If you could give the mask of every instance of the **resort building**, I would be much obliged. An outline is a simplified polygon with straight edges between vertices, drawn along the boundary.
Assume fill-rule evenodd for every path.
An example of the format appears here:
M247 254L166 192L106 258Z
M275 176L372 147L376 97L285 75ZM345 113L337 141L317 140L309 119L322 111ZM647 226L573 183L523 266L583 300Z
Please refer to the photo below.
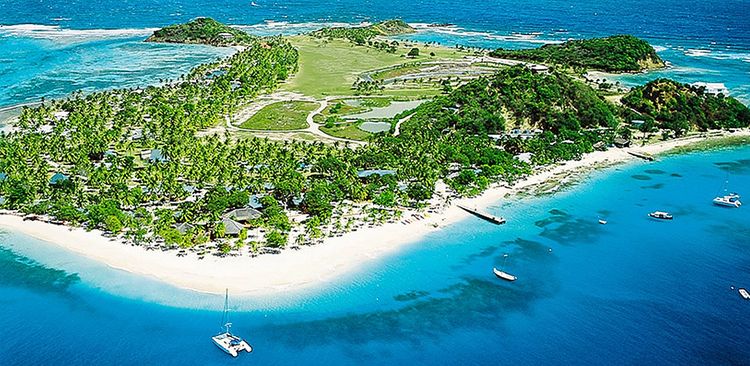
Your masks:
M185 234L189 231L193 229L195 226L188 223L180 223L174 228L177 230L182 234L184 235Z
M378 169L374 170L362 170L358 171L357 176L360 178L368 178L374 175L383 176L391 175L395 175L397 171L391 170L381 170L383 169L377 170Z
M226 235L234 236L239 235L240 231L241 232L244 227L243 225L229 218L224 218L220 221L224 224L225 230L226 231L224 231Z
M62 183L68 180L68 176L62 173L58 172L59 173L56 173L50 178L49 183L52 185L54 185Z
M255 209L251 208L239 208L241 209L236 209L227 213L222 217L241 222L247 222L254 219L260 218L263 214L261 212Z
M696 82L691 84L691 86L699 88L704 88L705 93L713 95L723 94L724 95L728 95L729 91L723 83L712 83L700 82Z
M534 73L548 73L549 71L549 67L545 66L546 65L534 64L530 64L526 66L529 69Z

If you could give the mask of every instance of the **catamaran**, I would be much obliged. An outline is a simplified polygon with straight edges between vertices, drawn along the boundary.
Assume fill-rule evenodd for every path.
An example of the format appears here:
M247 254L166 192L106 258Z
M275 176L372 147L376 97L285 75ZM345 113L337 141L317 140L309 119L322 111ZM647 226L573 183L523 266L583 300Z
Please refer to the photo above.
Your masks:
M231 333L232 322L229 322L228 315L229 310L228 305L228 288L225 295L225 301L222 319L222 333L212 337L214 344L228 354L236 358L240 352L245 351L249 353L252 352L252 347L243 339Z
M724 196L717 195L713 200L713 204L720 206L726 207L739 208L741 205L740 199L740 195L736 193L727 193L727 187L730 181L726 180L724 184Z
M504 268L507 261L508 255L509 254L504 254L504 261L503 265L499 271L497 268L493 268L493 271L495 275L499 278L508 281L512 281L510 282L517 280L517 277L506 272L504 272Z
M741 206L740 195L736 193L731 193L724 196L714 198L713 201L714 204L720 206L738 208Z

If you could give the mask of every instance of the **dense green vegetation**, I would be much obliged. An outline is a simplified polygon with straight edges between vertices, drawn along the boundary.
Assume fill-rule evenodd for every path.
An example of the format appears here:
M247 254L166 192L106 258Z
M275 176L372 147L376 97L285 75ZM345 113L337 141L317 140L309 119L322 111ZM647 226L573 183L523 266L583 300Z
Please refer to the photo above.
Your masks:
M210 18L197 18L189 22L168 26L154 32L146 41L151 42L180 43L204 44L216 46L249 45L255 42L256 38L240 30L230 27Z
M521 66L507 68L490 77L482 77L447 90L445 94L395 118L411 115L395 137L385 133L373 135L370 143L354 150L340 143L281 141L225 135L200 136L197 132L221 123L240 107L262 93L270 92L298 68L299 52L281 37L254 40L246 49L226 59L196 67L186 76L162 86L135 90L116 90L82 95L23 109L13 132L0 139L0 193L5 208L49 216L60 221L125 236L137 243L160 241L183 247L194 247L218 240L220 252L232 251L226 237L238 238L237 246L248 236L246 228L231 234L232 223L221 219L224 214L260 202L262 215L248 221L246 227L265 227L266 246L283 247L287 242L294 223L287 214L294 209L306 215L304 225L308 237L319 237L321 225L330 221L343 201L372 202L386 212L393 206L420 206L433 197L437 181L442 180L463 195L476 195L494 182L512 182L531 172L531 167L513 156L522 153L533 153L532 164L543 164L579 158L600 142L611 142L624 112L600 97L592 88L560 72L537 74ZM675 96L654 98L648 85L625 98L626 105L664 120L663 111L683 110L687 120L693 120L699 112L711 111L704 121L720 119L726 128L735 120L747 124L747 112L727 98L702 96L695 100L678 84ZM291 110L300 118L315 104L279 103L258 116L258 128L269 129ZM336 119L349 108L341 101L333 101L323 114ZM354 134L355 122L339 129L332 122L331 133ZM539 130L525 137L505 133L512 128ZM359 176L360 170L386 170L393 173ZM389 99L367 99L364 108L384 104Z
M221 187L230 183L248 185L250 176L268 174L267 170L248 172L242 162L264 153L263 147L271 144L260 141L232 146L216 137L196 138L195 132L223 121L225 115L247 100L275 87L282 77L297 69L297 51L281 38L270 38L257 43L223 61L199 67L178 82L139 90L114 90L86 95L76 94L66 99L23 110L16 124L18 130L0 139L0 169L4 174L0 186L6 207L30 213L47 214L61 221L86 224L90 228L101 228L114 233L127 232L129 236L141 241L155 233L168 242L177 240L172 226L175 222L206 221L206 226L198 226L188 238L194 245L220 234L215 220L224 209L239 206L241 191L228 192ZM203 199L195 203L178 204L190 195L192 188L209 190ZM65 173L54 185L49 178L55 173ZM279 153L262 159L269 162L284 154ZM54 114L63 111L68 116L58 118ZM285 179L278 187L291 183L293 179ZM266 179L254 182L256 187L262 186ZM140 158L140 151L145 151L146 161Z
M402 125L400 139L382 138L375 144L382 150L399 157L399 171L429 164L434 171L432 179L445 178L452 188L466 194L479 193L491 182L498 180L511 181L528 172L526 165L512 158L514 154L533 152L533 162L541 164L578 158L584 153L592 151L594 142L613 139L612 133L599 133L597 127L614 127L617 123L613 106L600 99L591 88L562 74L538 75L520 66L506 69L489 78L480 78L460 87L449 94L422 105L415 110L413 117ZM515 124L540 127L545 132L530 139L506 138L497 143L489 138L487 134L500 134ZM455 164L461 167L452 174L445 168Z
M395 53L398 42L377 42L372 40L377 36L392 36L413 33L414 29L402 20L388 20L368 26L356 27L332 27L324 28L310 33L313 37L335 39L346 39L354 43L361 45L368 44L377 48L381 48L392 53Z
M560 65L567 67L590 69L612 72L634 72L646 69L663 67L664 63L650 44L636 37L629 35L617 35L610 37L568 41L561 44L548 44L536 49L514 50L497 49L489 54L494 57L512 59Z
M370 139L373 134L359 128L361 121L355 122L344 122L328 123L325 125L320 127L320 130L329 135L336 137L353 140L366 141Z
M307 128L308 124L306 121L307 116L318 107L317 103L312 102L292 101L286 102L277 102L264 107L247 120L242 123L241 127L246 129L259 130L298 130Z
M646 121L645 128L658 127L674 131L678 136L694 128L703 131L710 129L738 128L750 126L750 109L732 97L706 93L704 88L681 83L667 79L658 79L641 86L633 88L629 93L622 98L622 103L643 115L632 116Z

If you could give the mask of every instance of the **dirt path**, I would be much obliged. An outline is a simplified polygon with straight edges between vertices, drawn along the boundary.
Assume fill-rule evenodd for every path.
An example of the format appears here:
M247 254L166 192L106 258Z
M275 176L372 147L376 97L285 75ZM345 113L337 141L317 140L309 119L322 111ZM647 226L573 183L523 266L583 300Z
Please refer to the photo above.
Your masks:
M398 136L400 133L400 127L402 123L407 121L411 119L413 117L414 113L411 114L401 119L400 119L397 123L395 127L393 136Z

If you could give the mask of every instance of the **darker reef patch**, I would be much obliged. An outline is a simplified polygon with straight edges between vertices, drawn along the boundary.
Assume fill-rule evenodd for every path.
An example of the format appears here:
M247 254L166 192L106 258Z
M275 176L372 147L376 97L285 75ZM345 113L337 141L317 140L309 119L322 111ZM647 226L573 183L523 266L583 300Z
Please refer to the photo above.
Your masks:
M27 257L21 256L6 248L0 247L0 286L22 287L28 289L40 292L55 292L64 293L71 286L81 281L77 274L70 274L63 270L50 268Z
M720 169L726 172L739 174L750 173L750 159L739 159L739 160L727 162L721 162L713 163Z
M576 218L568 214L560 215L553 214L550 218L544 219L544 226L536 225L545 229L539 235L545 238L552 240L562 245L570 245L593 242L600 233L602 229L596 220Z
M548 212L551 214L551 217L536 221L535 224L538 227L544 227L551 224L562 222L570 215L565 212L557 209L553 209Z
M661 189L665 186L664 185L663 183L658 183L656 184L647 186L643 186L640 188L645 189Z
M654 175L658 175L665 174L666 172L662 170L656 169L647 169L649 170L645 170L645 173Z
M411 291L407 293L394 296L394 300L401 302L411 301L428 296L430 292L424 291L418 291L414 290L416 291Z

